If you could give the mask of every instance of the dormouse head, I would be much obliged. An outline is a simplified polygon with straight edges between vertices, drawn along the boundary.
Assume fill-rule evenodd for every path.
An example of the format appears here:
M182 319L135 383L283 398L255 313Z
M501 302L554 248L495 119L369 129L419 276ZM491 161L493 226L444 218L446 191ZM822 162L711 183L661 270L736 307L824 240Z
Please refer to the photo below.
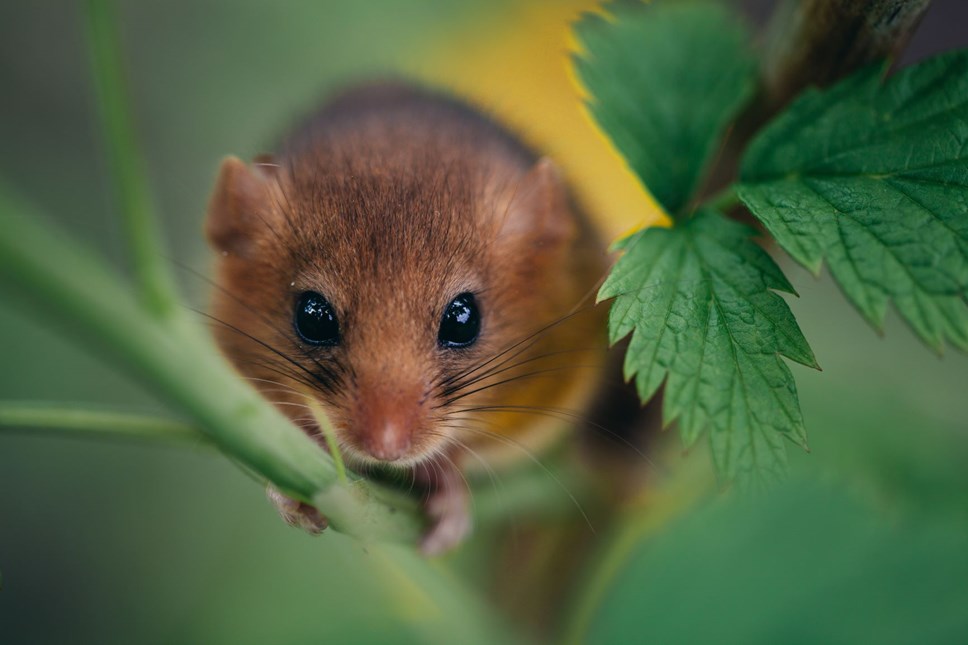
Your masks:
M213 315L221 348L264 394L311 434L317 431L311 405L319 404L333 422L342 452L353 460L409 466L448 452L453 446L479 443L481 433L502 434L486 413L521 404L538 389L551 401L573 378L566 370L553 378L529 381L510 377L532 368L549 367L538 355L588 340L553 323L568 314L592 285L575 262L576 220L558 172L548 159L534 161L487 139L453 145L454 132L401 132L383 125L349 135L317 136L275 157L261 157L249 164L232 157L223 162L209 208L206 233L220 257Z

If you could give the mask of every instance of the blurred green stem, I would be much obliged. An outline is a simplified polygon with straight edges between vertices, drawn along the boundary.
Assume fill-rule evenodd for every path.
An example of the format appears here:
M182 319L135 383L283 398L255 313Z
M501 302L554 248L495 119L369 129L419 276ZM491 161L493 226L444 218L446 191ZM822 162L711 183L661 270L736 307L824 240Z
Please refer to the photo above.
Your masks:
M45 229L41 216L0 186L0 278L54 320L86 339L195 422L222 451L258 472L291 496L310 501L338 481L331 457L235 374L211 342L182 316L161 320L141 307L121 280L91 254ZM368 482L358 481L353 486L365 489L366 524L357 523L361 513L344 508L320 508L335 529L367 540L376 526L379 534L412 545L421 531L421 519L414 509L391 506Z
M204 431L194 425L170 418L88 407L61 402L0 400L0 433L42 433L96 440L146 441L169 444L173 446L211 449L215 448ZM491 485L472 490L475 518L480 522L498 522L514 516L553 518L574 513L578 499L585 499L590 495L588 473L563 456L558 456L555 478L540 469L523 468L504 474L499 485L493 480ZM338 477L338 486L316 498L321 508L333 509L337 504L358 504L360 499L366 500L368 493L344 468L343 477ZM395 508L412 510L415 503L394 491L380 490L386 502L393 498ZM381 532L380 521L375 521L374 531ZM367 515L362 509L357 515Z
M143 159L140 154L134 127L127 107L125 87L113 3L103 0L88 0L87 37L94 83L97 95L97 110L103 132L109 166L114 178L118 211L121 215L135 274L145 306L159 317L167 317L179 314L177 294L172 277L166 266L162 252L161 236L154 210Z
M338 472L331 457L237 376L208 338L202 336L185 316L164 261L158 226L153 210L150 193L126 100L114 4L108 0L88 0L88 41L100 115L128 242L144 308L134 300L120 279L83 251L48 233L26 205L0 195L0 212L7 211L10 223L0 234L0 264L17 288L111 353L112 357L194 421L225 453L265 476L286 493L309 502L338 484ZM365 490L364 509L346 507L320 508L336 529L365 539L373 533L412 544L421 533L419 514L390 506L364 481L355 481L354 490Z
M726 188L709 198L705 203L710 207L722 213L727 213L735 207L739 205L740 201L735 189L735 185L731 184Z
M70 408L54 403L0 401L0 431L21 429L34 430L44 430L68 433L72 436L95 438L129 438L139 440L152 440L182 445L198 445L211 446L205 435L192 426L176 420L94 409Z
M556 641L570 645L579 645L588 641L589 629L595 616L608 601L607 595L615 580L629 565L629 559L648 537L691 508L710 493L712 482L707 469L697 466L702 460L693 459L684 463L673 478L648 491L636 505L625 508L588 564L582 584L576 586L575 592L561 625L562 629Z
M113 4L106 0L89 0L87 30L100 118L137 285L136 295L125 281L88 250L57 234L45 224L45 218L0 181L0 286L10 289L52 322L85 341L180 412L226 455L255 471L290 496L317 505L333 529L368 542L392 542L409 548L379 546L397 570L423 593L429 604L418 619L437 623L456 641L498 642L490 632L495 624L486 605L416 554L411 548L423 532L423 518L414 500L337 468L332 458L235 372L213 343L185 313L164 260L160 232L124 92ZM0 425L146 437L170 436L192 441L192 426L107 413L7 404L0 407Z

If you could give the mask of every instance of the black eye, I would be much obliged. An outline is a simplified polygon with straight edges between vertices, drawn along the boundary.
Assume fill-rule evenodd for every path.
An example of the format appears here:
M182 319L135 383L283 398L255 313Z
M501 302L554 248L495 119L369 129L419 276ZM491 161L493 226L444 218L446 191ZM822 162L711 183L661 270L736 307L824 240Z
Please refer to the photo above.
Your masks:
M294 326L299 336L305 341L312 344L331 346L339 343L339 326L335 312L329 302L320 294L313 292L305 292L300 296L296 306L294 317Z
M438 336L438 342L441 347L450 348L466 347L474 343L478 336L480 328L480 316L474 296L470 293L463 293L454 298L446 307L441 321Z

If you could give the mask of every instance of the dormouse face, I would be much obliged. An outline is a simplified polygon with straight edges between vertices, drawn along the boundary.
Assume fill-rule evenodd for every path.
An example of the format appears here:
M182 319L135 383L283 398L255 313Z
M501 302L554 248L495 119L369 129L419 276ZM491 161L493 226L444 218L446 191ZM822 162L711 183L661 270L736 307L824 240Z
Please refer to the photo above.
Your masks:
M514 378L527 371L554 370L553 348L577 342L564 325L539 331L567 313L591 286L569 275L568 255L575 236L574 220L553 165L544 160L530 167L464 165L452 160L423 160L421 164L342 159L330 164L265 159L251 166L231 157L224 162L208 214L207 237L220 254L213 316L220 345L242 373L308 433L318 434L310 403L320 404L332 421L343 453L355 461L409 466L448 452L454 445L473 446L483 434L501 435L493 413L520 403L523 389L544 391L549 402L574 376L566 371L538 381Z

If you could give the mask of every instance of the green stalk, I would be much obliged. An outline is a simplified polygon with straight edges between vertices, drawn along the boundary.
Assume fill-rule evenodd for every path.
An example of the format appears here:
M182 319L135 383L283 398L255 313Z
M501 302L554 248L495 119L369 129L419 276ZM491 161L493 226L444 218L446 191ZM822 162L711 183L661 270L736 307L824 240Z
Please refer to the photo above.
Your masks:
M233 371L208 338L203 337L181 316L161 322L141 307L124 284L95 257L44 228L43 218L0 186L0 279L73 333L89 341L114 363L140 380L195 423L224 452L267 478L282 490L305 501L313 501L318 494L336 483L337 473L331 458ZM349 509L344 503L332 508L320 507L335 529L367 540L374 533L413 545L422 525L412 506L399 506L399 501L364 481L355 481L353 487L366 492L358 497L367 509Z
M8 429L39 430L67 433L75 437L100 439L115 438L156 441L188 446L211 446L205 435L193 426L176 420L103 410L67 407L62 404L41 402L20 402L0 401L0 430Z
M173 279L166 265L162 251L163 246L144 167L144 161L140 154L134 127L127 106L125 86L120 54L119 37L112 3L104 0L88 0L87 36L93 76L97 97L97 111L103 132L109 166L116 192L117 207L122 219L136 279L144 305L152 312L162 317L178 314L178 299Z
M174 446L215 448L204 431L195 425L174 419L120 411L74 405L62 402L0 400L0 432L42 433L96 440L146 441L170 444ZM551 518L565 516L576 512L576 499L586 499L589 494L588 474L567 458L559 454L554 478L540 469L522 468L502 474L500 486L496 481L473 490L473 507L476 520L484 523L499 522L515 516L544 517ZM338 485L322 493L321 507L332 509L338 504L355 504L369 496L367 487L359 486L360 479L344 468L342 476L337 473ZM405 494L381 489L378 495L384 504L392 502L396 511L413 508L414 503ZM367 510L343 511L360 516L357 525L367 516ZM374 522L374 531L381 532L391 527L382 527L382 522ZM329 421L323 417L321 423Z
M326 442L329 453L333 460L337 479L342 484L348 484L347 472L344 463L339 445L332 424L322 408L314 399L309 402L311 410L322 432Z
M521 645L527 642L515 634L488 612L481 611L482 607L453 574L442 566L426 566L426 562L416 553L391 544L379 544L369 549L375 575L382 579L383 594L387 602L408 619L415 640L425 643L456 643L471 645L490 645L497 643L504 645ZM431 597L426 590L442 585L450 586L452 593L446 596Z
M741 203L735 189L735 184L731 184L718 193L710 197L705 203L710 207L722 213L727 213Z
M487 607L452 580L417 556L412 547L424 529L414 500L379 487L348 472L234 372L208 337L187 319L162 256L159 230L126 102L114 14L109 0L88 0L88 38L98 98L98 109L138 289L137 296L93 254L50 231L37 213L0 182L0 287L7 287L76 336L84 340L179 411L226 455L266 478L286 494L315 504L328 519L333 529L367 541L395 542L408 548L379 546L388 559L382 570L406 570L405 577L428 598L428 610L419 620L440 625L433 631L436 637L489 642L493 621ZM80 411L15 404L1 404L0 427L53 428L85 435L163 437L192 441L193 426L94 411Z

